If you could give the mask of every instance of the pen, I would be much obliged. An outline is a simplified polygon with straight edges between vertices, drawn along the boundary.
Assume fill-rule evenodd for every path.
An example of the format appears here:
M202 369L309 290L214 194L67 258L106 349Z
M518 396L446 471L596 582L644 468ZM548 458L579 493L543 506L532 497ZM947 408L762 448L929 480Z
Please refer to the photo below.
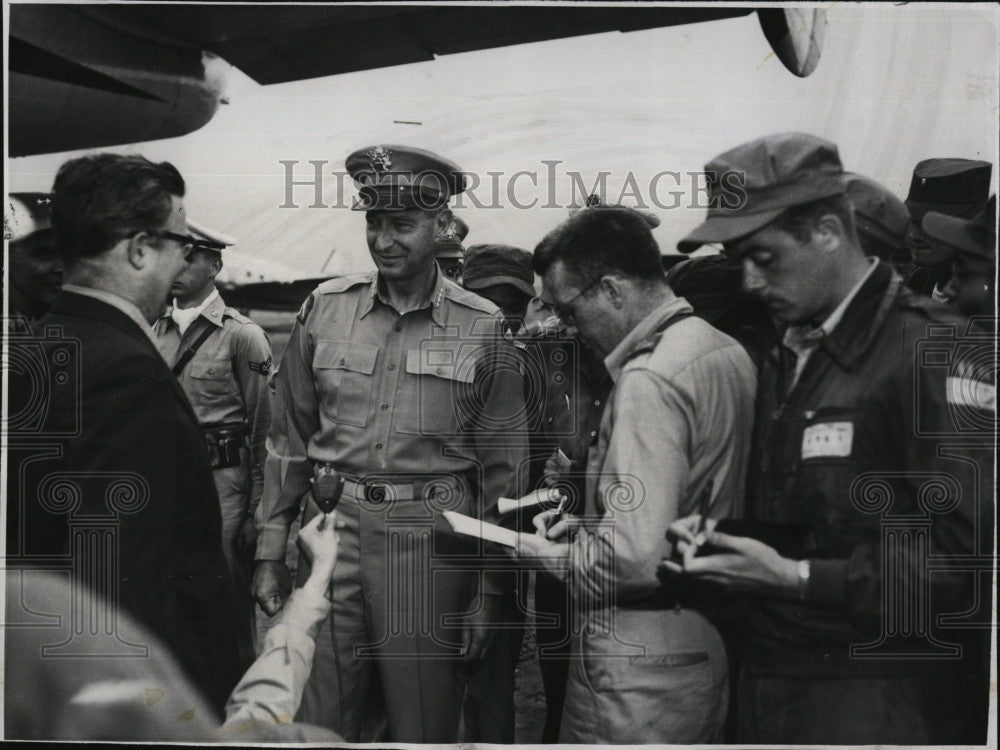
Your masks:
M556 513L550 518L546 526L547 531L553 527L562 518L567 500L568 499L566 493L562 493L556 509Z
M705 536L707 520L710 508L713 486L714 482L710 478L699 499L699 513L700 517L695 539L696 546L701 546L706 541Z

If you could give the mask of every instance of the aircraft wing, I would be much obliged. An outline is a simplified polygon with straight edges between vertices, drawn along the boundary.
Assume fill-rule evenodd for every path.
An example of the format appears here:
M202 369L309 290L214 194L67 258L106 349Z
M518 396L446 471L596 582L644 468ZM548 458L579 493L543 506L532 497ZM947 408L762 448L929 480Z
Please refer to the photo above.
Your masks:
M624 32L744 16L755 12L751 7L618 7L482 5L385 6L132 3L110 4L16 4L9 5L9 155L18 156L106 146L179 136L205 125L224 101L226 60L263 85L431 60L440 55L612 31ZM757 10L765 34L786 66L797 75L808 75L818 58L820 39L813 45L813 27L797 18L793 35L781 9Z

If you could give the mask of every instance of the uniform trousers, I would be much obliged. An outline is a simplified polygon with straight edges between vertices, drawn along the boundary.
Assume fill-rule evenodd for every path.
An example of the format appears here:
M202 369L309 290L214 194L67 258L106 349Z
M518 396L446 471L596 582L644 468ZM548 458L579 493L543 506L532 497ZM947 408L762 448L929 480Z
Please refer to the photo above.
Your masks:
M728 673L725 647L719 632L702 614L690 609L647 610L619 608L583 613L583 620L574 637L560 737L560 743L639 744L697 744L721 742L728 708Z
M256 633L254 600L251 593L250 570L251 560L241 559L237 551L236 541L247 515L251 486L249 465L250 457L249 449L241 448L241 466L215 469L213 475L219 499L222 522L222 547L225 560L234 584L236 606L240 631L238 635L238 649L240 662L245 672L256 658L255 647Z
M313 667L296 720L331 728L350 742L381 740L399 742L448 743L457 741L463 693L462 623L459 619L471 591L469 573L450 569L445 559L432 566L431 556L444 551L434 530L434 515L422 511L422 502L390 502L375 504L344 495L338 506L339 534L338 559L331 588L332 612L317 636ZM310 496L302 519L305 525L318 511ZM308 576L308 566L301 556L297 575L300 585ZM385 732L383 737L372 737L373 727Z

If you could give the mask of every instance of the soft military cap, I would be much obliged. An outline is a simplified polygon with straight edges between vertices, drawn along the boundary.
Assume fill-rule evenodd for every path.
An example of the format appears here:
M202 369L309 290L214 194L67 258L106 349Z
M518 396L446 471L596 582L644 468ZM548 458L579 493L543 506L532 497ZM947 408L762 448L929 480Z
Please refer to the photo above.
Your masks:
M967 220L937 212L929 212L923 216L922 227L926 235L932 239L954 248L959 252L988 260L996 260L996 196L992 196L986 210L971 220Z
M449 226L446 230L444 235L435 242L434 249L435 257L439 259L454 258L464 258L465 249L462 243L469 232L469 228L465 221L457 217L453 217Z
M902 201L881 184L865 176L851 173L845 173L847 196L851 202L859 241L866 255L873 255L887 261L904 244L911 223L910 215Z
M192 237L196 238L196 249L219 251L236 244L237 240L233 237L208 227L189 217L187 220L187 227Z
M914 169L908 195L905 203L914 221L918 223L926 212L933 211L949 215L971 218L984 208L988 199L992 166L984 161L955 158L934 158L919 162Z
M532 266L532 255L525 250L511 246L496 244L481 244L469 248L464 269L463 284L467 289L475 290L503 284L512 286L530 297L534 297L536 293L534 287L534 272Z
M359 196L351 210L403 210L417 208L433 210L444 206L453 195L463 192L466 186L466 176L456 164L428 151L400 145L376 145L357 150L347 157L345 167L359 188Z
M24 239L38 232L51 231L52 225L51 221L52 205L51 195L47 193L27 192L9 193L5 206L4 227L4 238L13 242Z
M688 253L707 243L727 243L754 233L774 220L787 208L812 202L844 193L843 171L837 148L833 143L808 134L794 132L768 136L741 145L716 157L706 165L710 202L707 220L678 243L678 251Z

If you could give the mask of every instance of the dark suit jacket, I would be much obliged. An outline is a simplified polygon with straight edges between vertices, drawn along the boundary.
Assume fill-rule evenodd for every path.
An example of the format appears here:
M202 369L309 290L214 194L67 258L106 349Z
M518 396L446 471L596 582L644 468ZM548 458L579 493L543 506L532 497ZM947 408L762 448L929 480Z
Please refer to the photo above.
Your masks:
M26 553L72 554L79 563L80 547L71 544L70 526L98 527L109 522L117 537L117 567L111 556L101 556L84 568L89 583L112 597L116 586L119 603L163 641L219 711L240 676L233 619L233 585L223 559L219 502L205 446L190 404L153 343L132 318L98 299L63 291L35 329L51 363L61 361L54 351L58 346L80 360L79 387L52 385L42 431L53 436L64 452L61 458L37 462L37 470L27 473L24 502ZM71 497L78 487L79 502L72 511L55 515L38 500L59 494L51 483L54 472L65 472ZM60 515L61 532L52 533L51 516ZM44 529L48 539L39 539L32 529ZM66 339L78 341L77 346L65 346Z

